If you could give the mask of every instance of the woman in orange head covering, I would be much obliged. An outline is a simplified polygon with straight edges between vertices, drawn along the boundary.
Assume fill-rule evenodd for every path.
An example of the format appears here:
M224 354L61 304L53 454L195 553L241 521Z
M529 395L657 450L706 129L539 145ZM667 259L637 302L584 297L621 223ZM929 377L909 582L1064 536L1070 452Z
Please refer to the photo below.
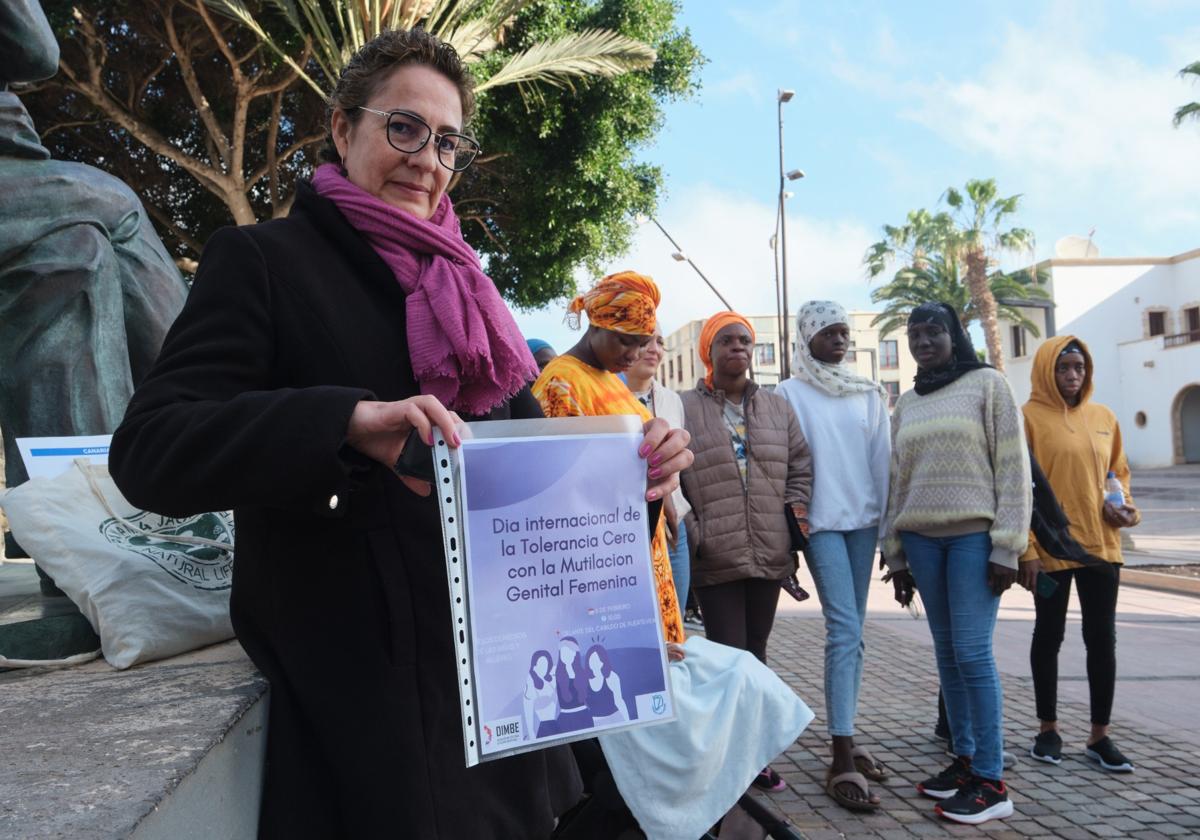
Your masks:
M656 324L656 310L661 296L652 278L629 271L606 276L588 292L573 299L569 305L568 321L578 329L580 312L586 314L589 326L577 344L547 364L532 388L547 417L637 415L646 423L655 422L650 413L615 374L625 371L637 361L643 348L652 340ZM652 559L665 635L668 642L682 642L684 638L681 616L671 573L664 524L660 521L653 540ZM651 466L649 477L654 481L669 464Z
M686 426L696 461L682 476L684 493L692 507L699 537L692 569L692 583L703 613L708 639L751 652L763 662L782 583L796 568L784 505L790 505L803 527L812 484L811 456L794 411L783 397L759 388L749 377L755 330L748 319L728 310L710 317L701 331L699 352L707 376L682 396ZM753 783L766 790L783 790L784 781L768 765Z

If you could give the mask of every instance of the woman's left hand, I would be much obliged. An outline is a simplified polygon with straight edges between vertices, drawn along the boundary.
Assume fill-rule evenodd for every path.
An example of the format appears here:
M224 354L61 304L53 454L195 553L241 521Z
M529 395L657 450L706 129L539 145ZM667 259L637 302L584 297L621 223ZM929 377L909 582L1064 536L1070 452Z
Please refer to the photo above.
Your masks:
M1105 502L1102 513L1104 518L1111 526L1118 528L1127 527L1131 527L1135 520L1135 509L1127 505L1117 506L1110 502Z
M645 423L643 443L639 449L639 454L648 461L648 476L650 484L646 494L646 501L654 501L670 494L679 486L679 473L691 465L695 457L687 447L690 440L690 434L684 429L671 429L667 422L661 418L655 418Z
M994 594L998 596L1008 590L1017 579L1017 570L994 563L989 563L988 570L988 582Z

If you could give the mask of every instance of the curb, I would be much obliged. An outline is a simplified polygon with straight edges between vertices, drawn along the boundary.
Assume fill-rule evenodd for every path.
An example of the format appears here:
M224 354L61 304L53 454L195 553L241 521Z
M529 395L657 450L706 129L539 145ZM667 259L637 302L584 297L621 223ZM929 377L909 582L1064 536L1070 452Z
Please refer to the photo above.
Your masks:
M1200 578L1191 578L1157 572L1142 571L1124 565L1121 571L1121 584L1146 589L1200 597Z

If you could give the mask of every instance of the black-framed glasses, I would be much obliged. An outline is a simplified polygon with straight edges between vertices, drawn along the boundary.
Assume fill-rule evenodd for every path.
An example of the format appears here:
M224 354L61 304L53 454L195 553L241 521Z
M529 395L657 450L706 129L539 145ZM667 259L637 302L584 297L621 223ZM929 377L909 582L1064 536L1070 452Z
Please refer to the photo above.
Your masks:
M437 133L418 115L404 110L382 111L362 106L357 106L362 110L384 117L386 121L386 135L388 143L396 150L409 155L422 151L432 136L435 140L438 160L445 168L458 172L467 169L481 151L479 144L473 138L457 133Z

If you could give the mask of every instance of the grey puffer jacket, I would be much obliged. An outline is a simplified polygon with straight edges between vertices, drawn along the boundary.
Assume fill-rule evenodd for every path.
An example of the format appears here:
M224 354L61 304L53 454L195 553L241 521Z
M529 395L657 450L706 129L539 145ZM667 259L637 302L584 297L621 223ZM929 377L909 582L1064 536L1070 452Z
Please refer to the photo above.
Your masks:
M745 406L748 446L747 484L743 489L729 431L723 419L724 392L710 390L701 379L694 390L682 394L685 420L695 461L681 476L684 493L692 506L699 537L691 583L701 587L747 578L784 579L795 569L784 508L786 504L809 504L812 485L812 458L795 413L785 398L748 383Z

